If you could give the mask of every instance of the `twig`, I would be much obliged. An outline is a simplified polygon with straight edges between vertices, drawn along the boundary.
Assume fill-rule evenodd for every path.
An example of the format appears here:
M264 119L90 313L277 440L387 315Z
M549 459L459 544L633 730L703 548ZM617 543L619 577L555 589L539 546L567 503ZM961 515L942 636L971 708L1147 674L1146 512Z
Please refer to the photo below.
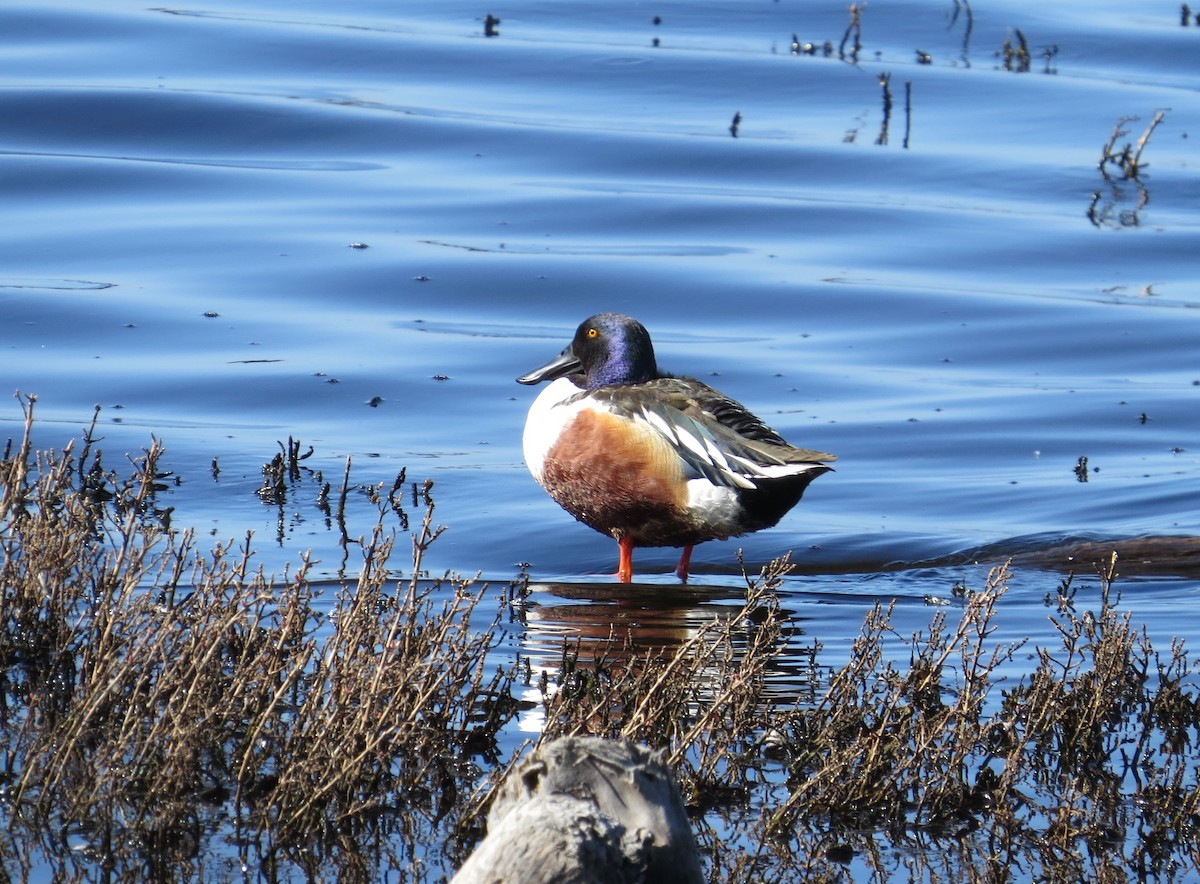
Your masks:
M1139 170L1142 168L1141 156L1154 130L1162 121L1165 117L1165 111L1159 110L1155 115L1153 119L1139 139L1131 161L1132 169L1128 177L1136 178Z

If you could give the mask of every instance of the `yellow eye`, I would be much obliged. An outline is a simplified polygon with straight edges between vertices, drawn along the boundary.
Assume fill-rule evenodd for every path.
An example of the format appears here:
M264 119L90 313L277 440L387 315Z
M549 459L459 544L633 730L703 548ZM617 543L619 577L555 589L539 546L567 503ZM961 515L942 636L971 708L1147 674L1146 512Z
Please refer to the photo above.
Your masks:
M595 327L587 329L586 336L589 338L595 338L599 336L599 332Z

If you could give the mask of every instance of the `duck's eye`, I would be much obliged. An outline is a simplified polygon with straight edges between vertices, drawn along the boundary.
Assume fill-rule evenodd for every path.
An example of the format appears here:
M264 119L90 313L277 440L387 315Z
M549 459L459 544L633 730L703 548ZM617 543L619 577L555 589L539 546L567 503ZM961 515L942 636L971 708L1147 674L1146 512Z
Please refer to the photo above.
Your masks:
M599 336L599 330L593 327L587 330L586 335L589 339L593 339Z

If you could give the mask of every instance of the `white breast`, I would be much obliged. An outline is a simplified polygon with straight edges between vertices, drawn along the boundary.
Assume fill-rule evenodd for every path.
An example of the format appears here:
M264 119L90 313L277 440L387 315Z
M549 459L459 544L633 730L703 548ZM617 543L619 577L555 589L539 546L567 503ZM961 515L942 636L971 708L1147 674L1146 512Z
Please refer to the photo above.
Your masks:
M576 402L565 406L564 402L582 391L569 378L561 378L552 382L542 390L530 407L523 435L523 452L526 464L536 480L541 483L543 465L548 452L563 430L584 407L595 408L596 402Z

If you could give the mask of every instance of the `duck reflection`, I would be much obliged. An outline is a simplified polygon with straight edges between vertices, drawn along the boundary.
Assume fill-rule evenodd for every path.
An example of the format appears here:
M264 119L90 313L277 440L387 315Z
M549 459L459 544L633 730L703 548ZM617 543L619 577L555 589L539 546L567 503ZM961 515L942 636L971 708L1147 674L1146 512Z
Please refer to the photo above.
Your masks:
M774 595L747 597L747 589L727 586L588 583L531 583L517 611L525 630L523 641L527 687L525 697L532 707L521 728L536 732L543 729L545 703L563 690L595 689L594 681L602 681L614 704L628 706L633 698L619 695L624 688L646 690L648 679L665 690L681 688L681 681L696 702L718 700L729 688L729 681L744 676L752 682L756 705L795 704L812 693L818 681L815 658L818 645L807 637L796 614L781 607ZM662 675L652 680L651 671Z
M540 657L551 651L556 660L560 655L561 639L568 638L579 642L582 659L593 659L597 653L611 654L611 645L622 646L630 653L665 652L678 647L693 637L700 626L714 622L727 623L743 609L745 593L731 587L703 586L663 586L644 584L576 583L534 583L529 586L530 593L524 609L527 651Z

